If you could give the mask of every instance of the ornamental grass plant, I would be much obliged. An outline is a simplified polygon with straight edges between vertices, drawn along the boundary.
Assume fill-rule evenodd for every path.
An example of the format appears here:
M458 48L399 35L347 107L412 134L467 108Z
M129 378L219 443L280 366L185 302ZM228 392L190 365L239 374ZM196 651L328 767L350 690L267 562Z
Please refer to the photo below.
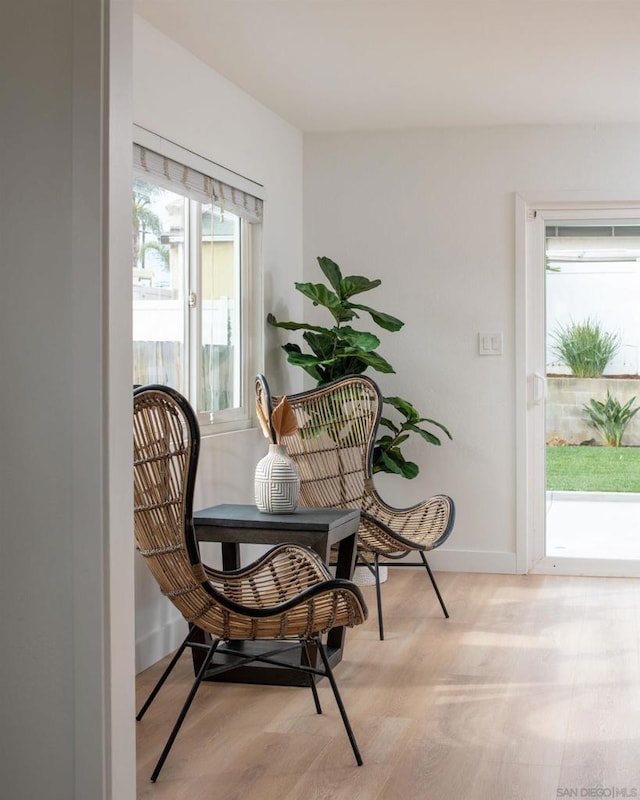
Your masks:
M577 377L591 378L601 376L608 365L620 348L620 335L603 329L599 321L591 316L581 322L571 322L565 326L560 325L552 333L550 337L552 344L552 353L571 369L573 375Z

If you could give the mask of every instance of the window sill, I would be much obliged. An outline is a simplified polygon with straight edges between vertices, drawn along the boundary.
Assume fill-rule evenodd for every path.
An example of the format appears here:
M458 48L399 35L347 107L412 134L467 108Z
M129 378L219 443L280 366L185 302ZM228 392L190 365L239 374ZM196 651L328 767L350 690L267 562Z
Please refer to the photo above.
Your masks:
M229 434L238 433L251 430L258 430L252 420L228 420L230 421L207 424L200 424L201 438L208 438L222 434Z

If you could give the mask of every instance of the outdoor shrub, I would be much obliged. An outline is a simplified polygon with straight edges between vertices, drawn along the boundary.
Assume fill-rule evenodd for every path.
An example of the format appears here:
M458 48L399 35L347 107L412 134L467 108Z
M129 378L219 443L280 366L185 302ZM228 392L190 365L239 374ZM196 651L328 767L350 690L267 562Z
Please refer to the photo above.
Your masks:
M583 406L590 418L590 424L598 430L607 446L620 447L623 434L629 422L640 409L640 405L632 409L636 396L632 397L623 407L617 398L611 396L607 390L607 399L604 403L593 398Z
M584 322L577 323L573 321L565 326L558 326L551 336L553 354L569 367L574 375L578 377L598 377L602 375L605 369L620 347L620 334L604 331L597 320L588 317Z

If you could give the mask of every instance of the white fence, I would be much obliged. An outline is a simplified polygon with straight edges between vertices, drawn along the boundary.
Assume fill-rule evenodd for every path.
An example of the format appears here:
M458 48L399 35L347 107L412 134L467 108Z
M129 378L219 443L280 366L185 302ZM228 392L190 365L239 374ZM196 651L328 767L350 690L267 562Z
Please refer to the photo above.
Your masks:
M146 299L136 294L133 301L133 341L180 341L184 340L185 314L185 303L179 299ZM214 300L207 300L202 303L202 323L201 327L202 345L230 345L231 333L235 312L233 300L224 297ZM157 296L157 289L150 290Z
M187 389L183 384L185 377L185 303L181 300L174 300L169 297L161 299L144 299L144 289L138 289L134 295L133 308L133 384L160 383L170 385L184 393ZM227 297L202 303L201 348L199 364L200 373L199 378L200 394L197 403L199 411L213 411L234 407L234 360L233 331L234 309L233 304ZM151 289L156 298L159 290Z

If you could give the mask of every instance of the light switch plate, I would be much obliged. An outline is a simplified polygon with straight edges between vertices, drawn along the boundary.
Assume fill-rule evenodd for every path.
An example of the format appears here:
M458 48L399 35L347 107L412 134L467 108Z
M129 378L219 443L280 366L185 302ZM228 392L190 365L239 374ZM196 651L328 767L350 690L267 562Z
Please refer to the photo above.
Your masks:
M502 332L478 332L478 353L481 355L503 355L503 337Z

